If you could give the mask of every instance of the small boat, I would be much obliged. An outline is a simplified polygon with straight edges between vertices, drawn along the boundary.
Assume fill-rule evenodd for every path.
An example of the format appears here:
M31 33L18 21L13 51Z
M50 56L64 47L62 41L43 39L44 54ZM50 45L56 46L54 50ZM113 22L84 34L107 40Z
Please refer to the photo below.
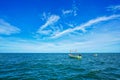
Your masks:
M93 55L96 57L99 55L97 53Z
M72 58L81 59L82 57L82 56L69 54L69 57Z

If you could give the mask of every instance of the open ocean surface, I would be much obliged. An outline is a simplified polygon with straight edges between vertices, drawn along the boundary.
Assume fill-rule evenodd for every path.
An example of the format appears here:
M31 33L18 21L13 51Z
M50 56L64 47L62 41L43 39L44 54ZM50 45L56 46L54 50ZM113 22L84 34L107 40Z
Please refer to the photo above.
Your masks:
M1 52L0 57L0 80L120 80L120 56L119 52L118 54L104 54L102 53L97 55L99 56L96 57L92 55L94 54L82 54L83 57L82 60L80 60L69 58L68 54L66 53L62 54L48 53L43 54L33 53L20 54L16 53L12 54L13 53L6 54L2 54Z

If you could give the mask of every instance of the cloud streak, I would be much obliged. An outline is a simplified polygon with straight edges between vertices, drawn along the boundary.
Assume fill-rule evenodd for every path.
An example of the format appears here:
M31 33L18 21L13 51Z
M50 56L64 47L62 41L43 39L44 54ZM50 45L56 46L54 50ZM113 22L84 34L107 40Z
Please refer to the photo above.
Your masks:
M0 34L9 35L17 33L19 33L21 30L15 26L11 25L10 23L6 22L2 19L0 19Z
M120 44L120 37L113 36L117 34L115 32L114 35L110 33L102 34L101 33L99 34L91 35L91 38L87 37L86 36L87 40L85 41L80 42L78 39L78 41L70 40L65 40L54 42L44 42L37 40L27 40L9 37L10 38L5 38L0 41L1 46L0 51L1 52L23 52L30 53L28 52L39 53L41 52L42 53L55 52L53 53L58 52L69 52L70 49L76 49L80 51L81 52L107 52L112 51L116 52L120 52L120 47L114 48L111 46L117 46L113 44L118 44L120 46L118 43L119 42Z
M57 22L60 18L59 16L55 15L51 15L48 19L45 24L41 26L37 32L37 33L41 33L42 31L43 30L49 26Z
M95 19L89 20L89 21L85 23L80 25L81 26L77 26L74 28L70 28L59 33L54 35L55 36L50 37L53 38L58 38L64 35L65 34L67 34L78 30L85 31L86 28L90 26L103 21L107 21L113 19L120 17L120 15L110 15L112 16L107 16L99 17Z
M72 10L62 10L62 12L64 15L69 14L73 12Z
M120 10L120 5L116 5L114 6L110 6L108 7L108 11L115 11L115 12L119 10Z

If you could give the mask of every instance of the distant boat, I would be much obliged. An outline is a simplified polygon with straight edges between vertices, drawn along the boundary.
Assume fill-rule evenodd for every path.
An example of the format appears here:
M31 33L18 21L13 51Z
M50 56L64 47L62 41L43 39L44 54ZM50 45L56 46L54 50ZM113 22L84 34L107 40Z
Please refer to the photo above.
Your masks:
M82 57L82 56L69 54L69 57L72 58L81 59Z
M95 57L99 55L97 53L93 55L95 56Z

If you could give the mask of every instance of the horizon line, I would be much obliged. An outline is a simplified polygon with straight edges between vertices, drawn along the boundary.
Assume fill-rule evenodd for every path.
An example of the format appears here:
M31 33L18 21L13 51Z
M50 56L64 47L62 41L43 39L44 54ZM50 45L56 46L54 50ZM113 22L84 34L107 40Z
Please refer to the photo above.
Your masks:
M97 54L106 53L120 53L120 52L80 52L74 53L70 53L66 52L68 53L58 52L44 52L46 53L42 52L44 53L38 52L34 52L36 53L30 52L2 52L4 53L0 53L1 54L25 54L23 53L28 54L84 54L89 53L90 54L94 54L99 53Z

